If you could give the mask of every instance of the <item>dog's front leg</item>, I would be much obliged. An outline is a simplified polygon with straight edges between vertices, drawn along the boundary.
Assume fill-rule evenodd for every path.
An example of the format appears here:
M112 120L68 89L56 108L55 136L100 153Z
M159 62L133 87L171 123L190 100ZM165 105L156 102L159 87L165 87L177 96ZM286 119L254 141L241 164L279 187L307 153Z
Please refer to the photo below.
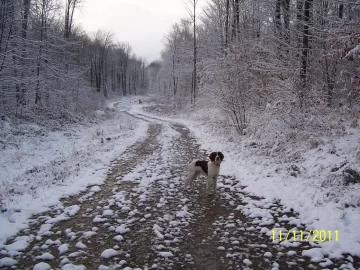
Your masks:
M213 182L213 192L215 193L216 192L217 180L217 176L215 176Z

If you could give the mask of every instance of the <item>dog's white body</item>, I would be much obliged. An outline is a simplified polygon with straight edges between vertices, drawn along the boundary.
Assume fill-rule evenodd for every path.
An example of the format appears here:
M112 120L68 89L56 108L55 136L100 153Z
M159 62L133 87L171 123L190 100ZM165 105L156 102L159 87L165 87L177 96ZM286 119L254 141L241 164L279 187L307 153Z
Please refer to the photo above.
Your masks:
M188 169L188 176L185 182L185 189L190 185L191 189L193 187L193 183L196 178L201 174L202 174L207 176L206 183L206 192L209 194L212 190L215 194L216 189L217 179L219 175L220 169L220 164L224 157L221 152L213 152L210 156L210 161L203 161L195 159L188 163L187 167Z

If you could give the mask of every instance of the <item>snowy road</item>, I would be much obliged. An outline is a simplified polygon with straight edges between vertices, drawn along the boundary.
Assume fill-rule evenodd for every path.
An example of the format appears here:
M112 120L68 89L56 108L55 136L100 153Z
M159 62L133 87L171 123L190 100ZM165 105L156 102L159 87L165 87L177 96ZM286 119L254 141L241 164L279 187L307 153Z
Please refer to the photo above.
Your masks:
M185 126L170 123L139 114L132 116L149 123L147 137L129 148L113 162L104 185L89 187L87 191L63 201L65 207L63 211L46 212L34 218L29 229L21 232L16 239L9 240L5 249L11 250L17 269L88 269L93 270L116 269L266 269L357 269L360 265L359 261L352 257L339 261L322 257L321 253L317 254L316 243L291 239L282 241L272 239L272 230L286 232L295 227L300 231L303 226L290 209L279 204L265 199L249 196L242 191L241 180L222 172L219 182L217 193L214 197L207 197L204 192L204 178L196 181L196 191L183 191L183 183L186 172L184 168L187 161L194 157L207 157L196 140ZM12 265L11 259L3 251L1 265ZM17 249L14 245L22 246L20 242L30 242L25 250Z

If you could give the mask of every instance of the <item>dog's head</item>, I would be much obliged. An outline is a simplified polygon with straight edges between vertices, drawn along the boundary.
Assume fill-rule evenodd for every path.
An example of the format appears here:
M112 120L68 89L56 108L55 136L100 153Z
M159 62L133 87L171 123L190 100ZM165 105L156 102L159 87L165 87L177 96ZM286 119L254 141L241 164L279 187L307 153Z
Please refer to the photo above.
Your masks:
M209 157L212 162L215 162L215 164L220 165L224 158L224 155L220 152L212 152Z

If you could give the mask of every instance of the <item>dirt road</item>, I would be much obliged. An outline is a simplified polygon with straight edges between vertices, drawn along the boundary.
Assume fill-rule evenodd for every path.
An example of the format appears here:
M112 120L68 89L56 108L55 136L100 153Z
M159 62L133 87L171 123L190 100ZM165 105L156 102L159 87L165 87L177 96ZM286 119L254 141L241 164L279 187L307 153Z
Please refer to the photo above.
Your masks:
M108 173L106 183L99 187L89 187L87 191L75 197L65 199L63 211L55 210L33 218L31 227L17 236L29 242L29 246L14 257L18 260L16 265L17 269L63 269L88 269L92 270L117 269L290 269L333 269L342 265L346 268L351 260L333 261L323 258L316 262L311 262L309 257L302 256L302 251L311 248L310 243L297 241L273 242L269 233L275 227L291 229L295 226L288 223L296 219L296 215L278 203L250 196L242 191L241 181L222 171L216 196L207 197L204 192L205 183L203 178L196 182L196 189L192 191L183 191L183 183L186 173L185 164L191 157L207 157L187 128L178 124L168 123L141 115L134 116L150 123L147 138L127 149L126 154L113 161L112 168ZM248 205L254 206L258 209L250 219L242 213L250 209ZM263 215L261 209L266 209L272 214L272 218ZM355 257L353 265L359 265ZM7 244L11 245L14 239L10 239Z

